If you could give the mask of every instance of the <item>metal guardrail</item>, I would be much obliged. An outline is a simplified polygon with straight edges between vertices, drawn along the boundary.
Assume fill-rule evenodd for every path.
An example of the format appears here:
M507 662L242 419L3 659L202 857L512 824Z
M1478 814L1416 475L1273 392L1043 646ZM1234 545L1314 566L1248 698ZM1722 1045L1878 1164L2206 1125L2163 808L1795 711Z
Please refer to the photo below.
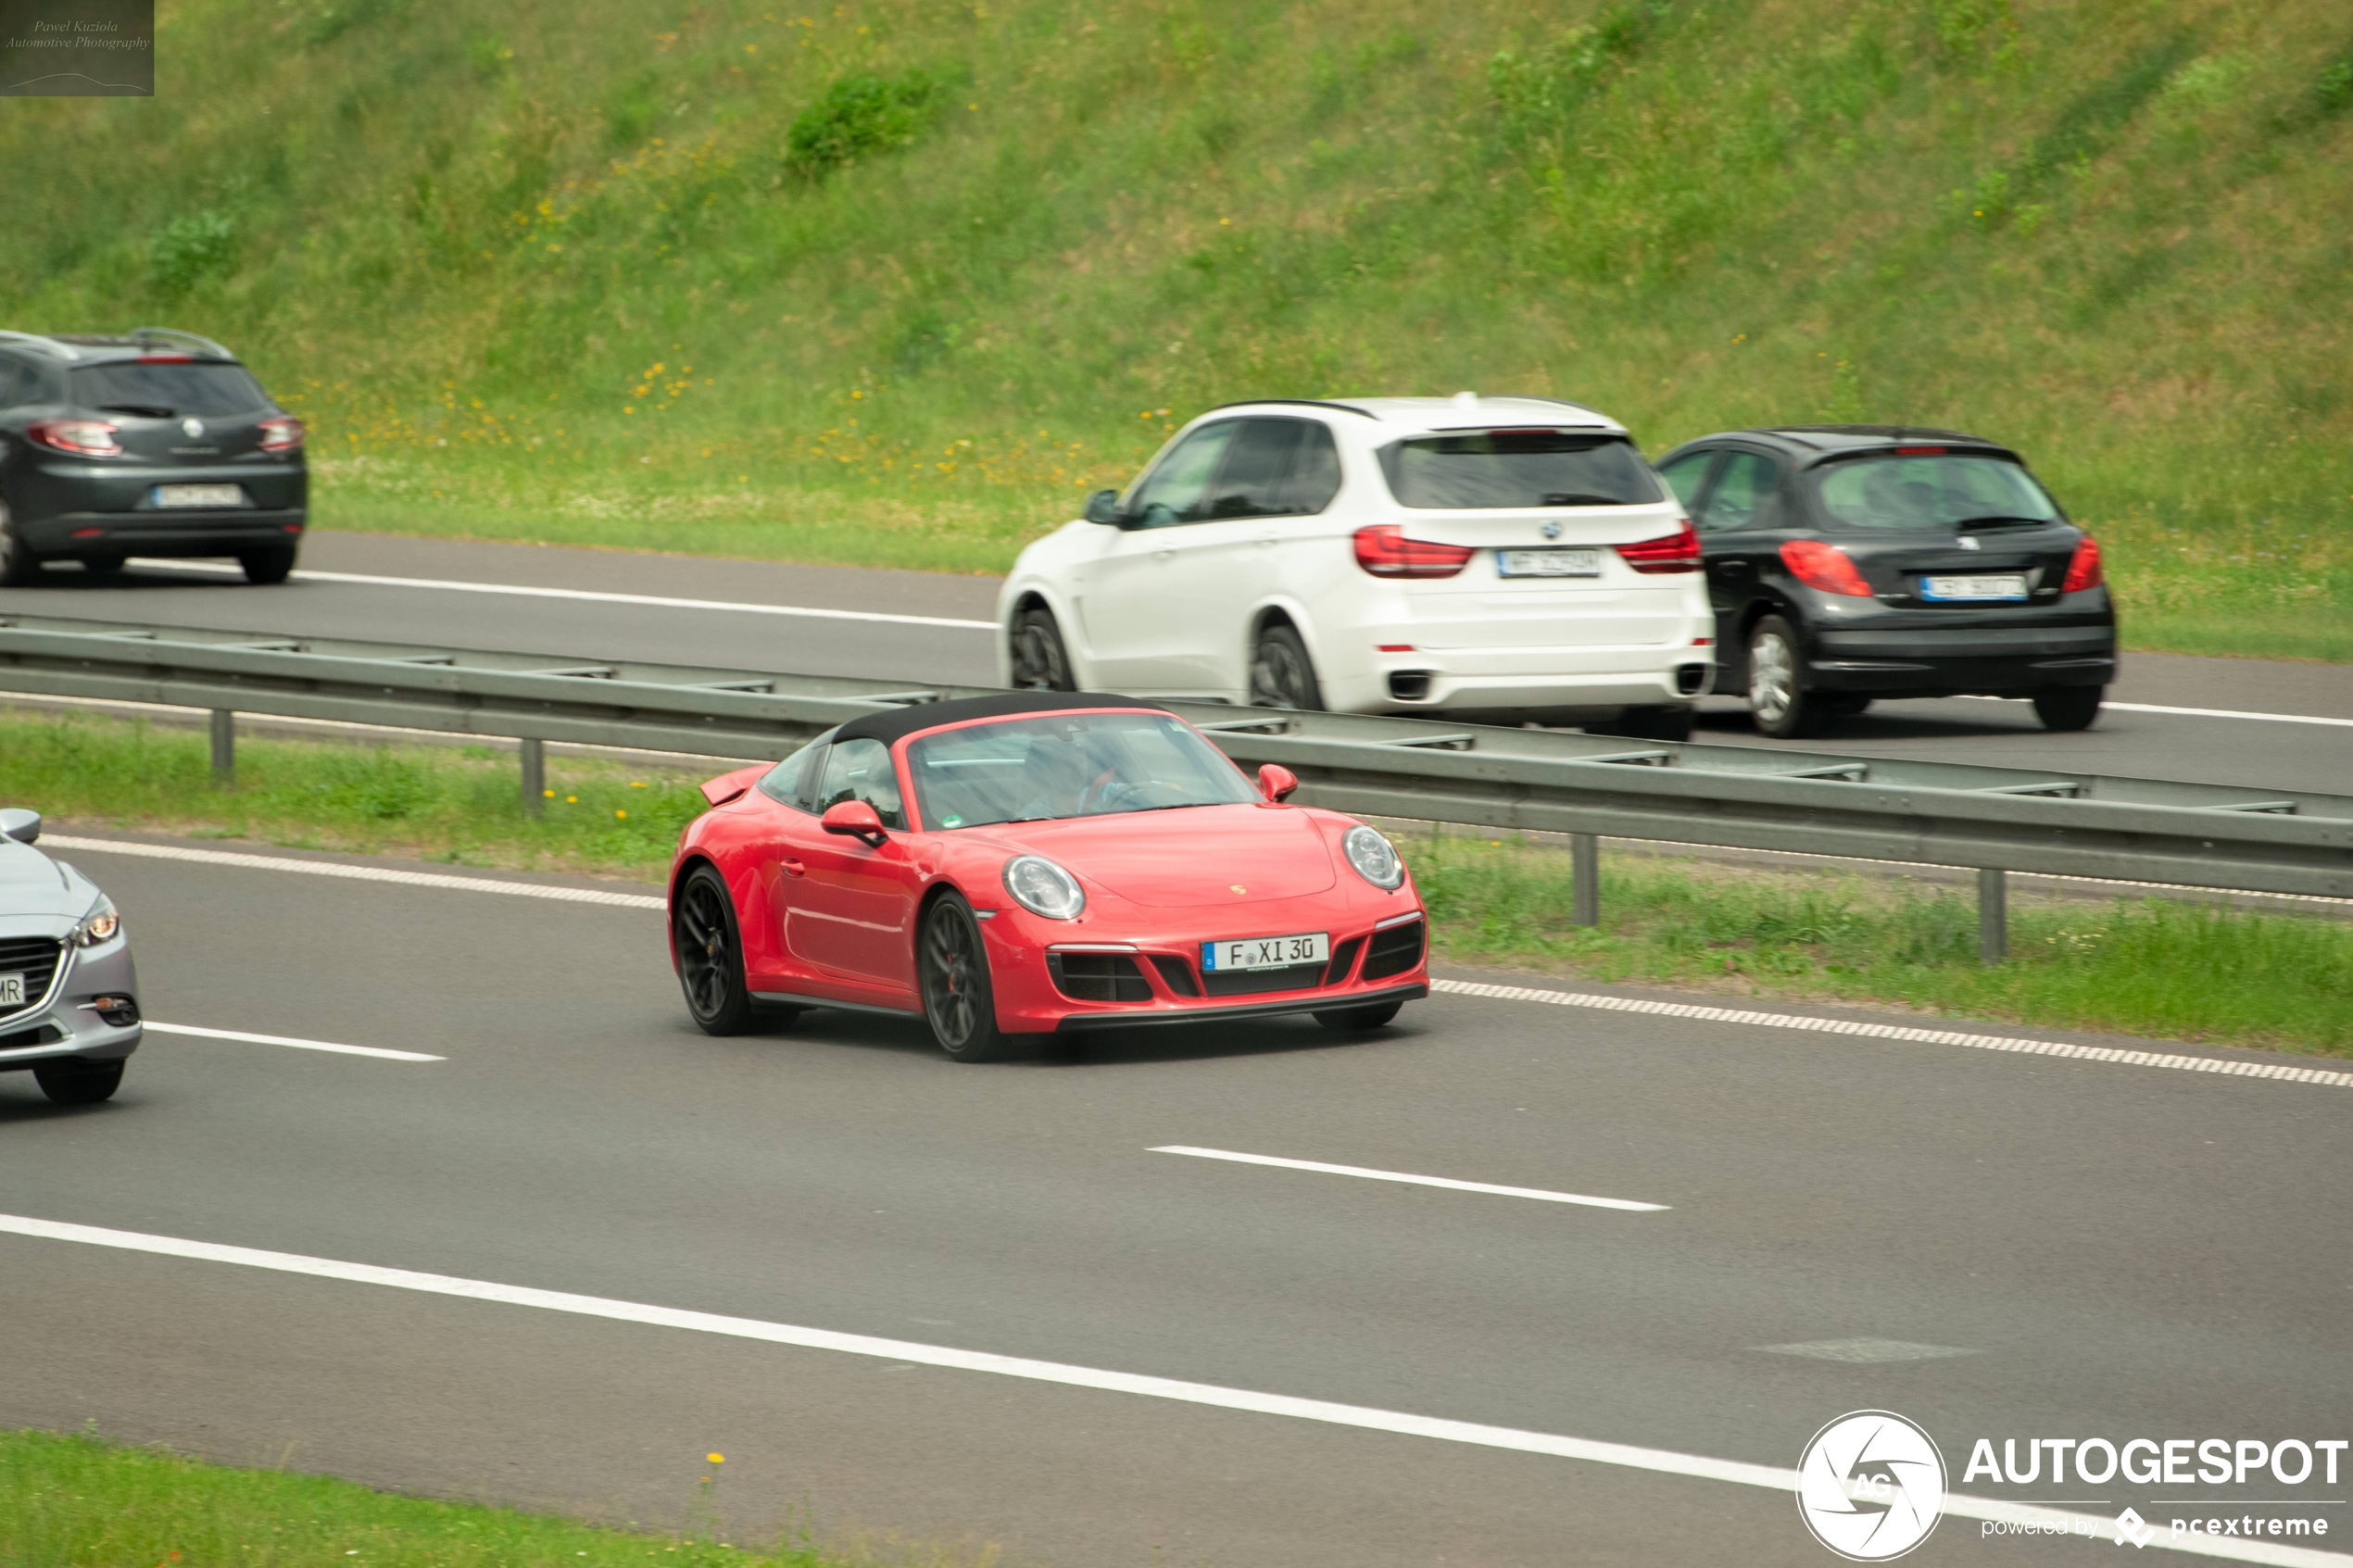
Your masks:
M1577 919L1593 921L1597 835L1940 864L1978 869L1985 953L2001 956L2003 872L2018 871L2258 892L2353 897L2353 797L1742 746L1633 742L1561 731L1466 727L1415 720L1252 709L1172 703L1239 763L1280 763L1300 776L1302 800L1352 812L1570 834L1577 865ZM537 807L545 741L721 756L776 756L853 715L986 690L623 661L589 661L398 645L0 616L0 689L212 709L216 769L232 772L235 711L521 739L526 801Z

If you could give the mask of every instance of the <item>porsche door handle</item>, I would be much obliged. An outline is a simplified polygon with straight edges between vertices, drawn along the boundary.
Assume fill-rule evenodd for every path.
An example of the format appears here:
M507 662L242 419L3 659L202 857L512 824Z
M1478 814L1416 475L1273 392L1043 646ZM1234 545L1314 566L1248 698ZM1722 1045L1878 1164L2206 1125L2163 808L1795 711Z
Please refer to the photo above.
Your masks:
M805 874L806 868L803 862L795 859L786 858L780 860L780 866L786 876L799 877Z

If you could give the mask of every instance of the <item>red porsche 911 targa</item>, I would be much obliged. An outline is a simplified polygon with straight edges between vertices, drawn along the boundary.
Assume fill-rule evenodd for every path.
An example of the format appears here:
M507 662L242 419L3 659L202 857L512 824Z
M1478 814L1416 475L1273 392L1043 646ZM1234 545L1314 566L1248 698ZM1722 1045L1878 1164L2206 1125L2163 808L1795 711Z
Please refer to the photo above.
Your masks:
M1377 1029L1428 989L1425 911L1401 858L1378 831L1337 812L1284 804L1297 781L1280 767L1262 768L1257 786L1193 727L1153 705L1108 695L1025 692L915 706L849 721L774 767L750 766L703 785L712 807L684 831L669 886L673 956L690 1012L702 1030L722 1035L824 1007L925 1018L950 1056L971 1062L1013 1055L1026 1037L1096 1028L1307 1012L1336 1031Z

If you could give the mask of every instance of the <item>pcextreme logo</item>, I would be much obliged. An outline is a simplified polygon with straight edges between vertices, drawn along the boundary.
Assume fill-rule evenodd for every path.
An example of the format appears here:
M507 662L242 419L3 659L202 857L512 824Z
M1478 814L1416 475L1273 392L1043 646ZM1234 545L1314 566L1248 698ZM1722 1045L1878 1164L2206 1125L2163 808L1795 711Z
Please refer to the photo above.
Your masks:
M1883 1562L1903 1556L1927 1538L1939 1521L1945 1489L1945 1469L1940 1451L1925 1430L1904 1417L1885 1411L1860 1411L1839 1417L1822 1427L1806 1445L1799 1464L1798 1506L1806 1527L1822 1545L1839 1556L1856 1562Z

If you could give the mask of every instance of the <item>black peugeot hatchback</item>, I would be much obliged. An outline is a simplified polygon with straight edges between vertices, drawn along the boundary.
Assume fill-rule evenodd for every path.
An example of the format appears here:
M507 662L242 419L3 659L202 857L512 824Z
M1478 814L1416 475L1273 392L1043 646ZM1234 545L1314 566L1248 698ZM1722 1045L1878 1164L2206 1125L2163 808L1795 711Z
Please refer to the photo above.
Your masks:
M1716 691L1747 696L1757 729L1779 738L1806 734L1826 716L1859 714L1876 699L1977 694L2030 698L2047 729L2083 730L2095 721L2116 668L2116 618L2094 538L2070 521L2013 450L1962 433L1888 426L1820 426L1751 430L1710 435L1675 448L1657 466L1698 527L1719 643Z
M208 339L161 328L118 335L0 333L0 586L35 582L45 560L76 560L94 572L119 570L129 556L232 556L253 583L282 583L293 569L308 517L303 423L279 408L234 355Z

